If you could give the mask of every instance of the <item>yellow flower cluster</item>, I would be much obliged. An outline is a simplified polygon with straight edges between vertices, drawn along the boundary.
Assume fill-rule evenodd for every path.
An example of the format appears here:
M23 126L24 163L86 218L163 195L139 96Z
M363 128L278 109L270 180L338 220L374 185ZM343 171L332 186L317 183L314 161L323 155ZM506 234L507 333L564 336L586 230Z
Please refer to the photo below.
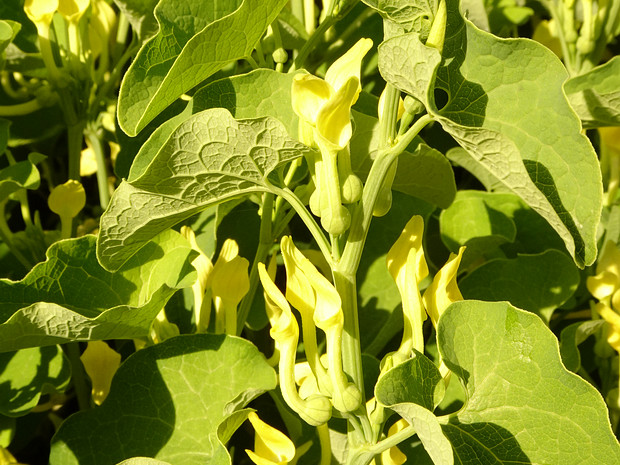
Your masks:
M607 336L607 341L616 351L620 353L620 305L620 250L613 241L607 241L602 250L596 268L596 275L587 278L586 284L589 291L598 301L593 307L601 317L608 323Z
M263 263L259 265L259 274L264 290L267 310L272 329L270 333L280 353L279 368L280 385L284 399L307 423L316 426L325 423L331 416L331 406L342 412L350 412L355 410L361 405L361 391L349 381L342 368L341 342L344 320L340 296L335 288L295 246L290 237L284 236L281 242L281 252L283 257L287 275L286 296L278 289ZM298 379L304 388L298 392L295 379L295 367L299 330L298 324L290 305L294 306L301 314L304 348L309 370L300 375L298 370ZM326 342L326 357L321 357L317 346L316 327L325 332Z
M356 101L361 91L360 77L361 61L373 45L370 39L362 38L350 50L332 64L327 71L324 79L305 73L297 74L294 79L292 89L292 105L295 112L300 117L299 128L300 140L307 145L319 148L320 154L308 163L315 189L310 199L310 207L313 213L321 218L321 224L331 234L340 235L350 227L350 213L344 205L356 202L361 198L362 184L360 180L352 171L350 158L349 143L352 135L351 108Z
M461 247L458 254L451 254L447 262L438 272L422 296L420 295L419 286L423 279L427 277L429 272L425 258L422 243L424 224L422 217L415 215L407 224L399 237L387 254L387 264L388 270L394 279L401 295L404 320L404 329L402 342L397 354L397 362L410 358L412 349L423 352L424 348L422 329L422 324L428 313L435 328L441 315L450 304L463 299L456 282L457 272L465 247Z

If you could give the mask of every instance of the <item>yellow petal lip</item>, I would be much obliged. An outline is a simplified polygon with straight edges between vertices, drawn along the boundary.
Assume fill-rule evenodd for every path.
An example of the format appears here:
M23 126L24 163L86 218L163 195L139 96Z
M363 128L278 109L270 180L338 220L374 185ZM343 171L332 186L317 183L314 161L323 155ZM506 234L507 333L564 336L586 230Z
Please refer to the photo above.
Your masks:
M290 236L284 236L281 241L281 251L285 266L287 279L286 290L286 299L298 310L303 313L306 312L311 314L314 310L316 302L314 291L310 283L307 278L301 270L301 264L307 259L295 246Z
M267 302L267 309L269 313L269 319L272 325L270 333L271 337L278 342L282 342L298 338L299 330L296 320L286 299L269 276L263 263L259 263L258 266L259 277L263 286Z
M92 394L93 402L97 405L101 405L109 393L113 377L120 365L121 361L121 355L112 349L104 341L89 341L86 349L80 357L84 366L86 372L91 379L92 387Z
M287 464L295 457L295 447L292 441L282 432L262 421L255 412L250 412L248 418L255 430L255 451L246 450L251 460L258 465Z
M332 96L328 102L323 105L317 115L316 124L318 136L325 140L332 146L332 150L338 151L344 148L348 143L352 135L352 129L350 112L352 106L355 102L359 94L359 81L357 77L351 76L336 93Z
M308 123L315 125L318 113L321 108L330 98L333 92L332 87L324 80L310 74L305 73L295 75L292 86L292 92L291 96L293 109L297 115Z
M74 180L70 180L65 183L57 186L53 189L48 199L48 206L52 211L62 217L67 217L74 218L84 207L86 203L86 197L84 188L80 182Z
M360 83L361 77L361 63L363 58L372 47L373 43L371 39L367 38L362 38L350 49L333 63L326 72L325 79L337 92L351 77L357 77L358 93L361 91Z
M451 303L458 301L463 300L462 294L458 288L456 280L458 270L465 247L460 247L458 254L451 254L449 259L436 275L431 284L424 293L422 300L435 328L441 315Z
M58 11L66 20L75 22L79 21L79 20L89 6L90 4L90 0L59 0L58 5Z
M26 0L24 6L24 10L31 21L47 25L51 23L53 15L57 10L59 6L58 4L58 0Z
M598 302L594 307L601 317L609 324L609 328L607 336L607 341L616 351L620 353L620 315L604 303Z
M408 222L397 240L388 252L386 259L388 270L396 282L399 282L399 277L402 273L408 261L409 251L416 250L415 263L415 273L419 284L429 273L428 267L424 256L422 243L424 227L424 222L421 216L415 215Z

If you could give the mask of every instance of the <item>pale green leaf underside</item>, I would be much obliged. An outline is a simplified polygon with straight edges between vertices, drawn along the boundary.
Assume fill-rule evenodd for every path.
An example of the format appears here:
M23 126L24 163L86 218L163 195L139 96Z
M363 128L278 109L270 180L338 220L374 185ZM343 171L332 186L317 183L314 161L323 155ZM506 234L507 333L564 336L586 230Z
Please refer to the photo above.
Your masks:
M541 45L526 39L503 40L479 30L458 14L458 1L448 0L448 27L442 60L437 50L423 45L416 34L408 34L388 40L379 47L379 68L385 79L403 91L414 96L424 103L427 109L459 143L477 163L545 218L564 240L567 248L579 266L590 265L596 257L595 235L602 203L602 184L596 155L587 138L581 134L580 122L566 100L562 86L567 77L566 70L553 54ZM448 94L448 103L441 109L436 108L434 92L437 87Z
M236 121L226 109L217 108L195 114L180 124L154 155L143 175L130 182L123 182L115 192L107 209L102 216L97 248L97 255L102 265L109 270L117 269L152 237L209 206L231 198L255 192L268 191L273 187L266 177L278 166L310 152L311 149L291 139L280 122L270 117Z
M25 415L37 405L42 394L64 391L71 378L71 370L69 361L60 347L55 346L24 349L0 354L0 396L3 400L0 404L0 414L15 417Z
M35 266L22 281L0 280L0 293L3 297L0 308L0 351L9 351L27 347L50 345L76 340L122 339L147 336L151 322L176 290L190 285L195 279L195 272L188 263L192 250L186 240L179 234L173 231L167 231L151 241L116 273L109 273L98 264L95 251L95 236L90 236L57 242L49 248L46 261Z
M186 0L161 0L155 9L155 16L159 24L159 32L142 47L125 76L120 89L118 114L120 127L129 135L135 135L163 110L180 96L232 61L248 56L268 26L288 0L265 0L261 1L239 0L229 0L215 3Z
M566 302L576 290L580 280L579 273L570 257L560 251L551 249L543 253L535 255L521 255L513 259L498 259L487 262L474 270L459 282L459 287L465 299L476 299L488 301L508 301L516 307L534 312L549 323L553 311Z
M276 386L276 373L267 363L263 355L248 341L234 336L200 335L180 336L137 352L123 363L114 377L109 396L100 407L75 414L65 421L53 439L50 465L109 465L134 457L149 457L176 465L230 465L230 457L218 434L219 425L255 397Z
M456 464L536 464L578 465L620 464L620 447L611 429L606 406L598 391L583 379L566 370L561 361L556 337L536 315L515 308L504 302L461 301L451 305L441 317L438 324L438 344L445 363L462 382L469 398L462 410L442 419L442 429L454 447Z
M616 56L606 63L582 75L574 77L565 82L564 88L570 103L586 128L620 125L620 57Z

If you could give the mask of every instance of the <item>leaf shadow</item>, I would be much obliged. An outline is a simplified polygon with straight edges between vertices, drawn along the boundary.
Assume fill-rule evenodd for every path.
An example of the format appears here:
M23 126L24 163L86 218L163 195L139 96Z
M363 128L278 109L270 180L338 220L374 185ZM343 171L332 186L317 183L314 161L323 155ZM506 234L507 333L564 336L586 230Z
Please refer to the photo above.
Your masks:
M461 423L457 417L451 417L448 424L442 424L442 430L452 445L455 463L476 463L524 464L532 464L531 460L522 449L514 435L506 429L494 423L488 422Z
M164 449L178 426L175 403L180 401L174 398L168 383L184 382L173 377L165 379L161 375L159 361L207 350L217 351L227 337L223 335L210 335L210 337L194 338L186 337L187 344L160 344L138 352L131 356L118 370L113 380L109 396L100 407L78 413L65 423L53 439L52 452L60 446L69 451L63 451L64 456L72 454L76 463L92 465L111 465L131 457L149 457L156 458L159 452ZM194 439L188 438L188 444L194 443Z

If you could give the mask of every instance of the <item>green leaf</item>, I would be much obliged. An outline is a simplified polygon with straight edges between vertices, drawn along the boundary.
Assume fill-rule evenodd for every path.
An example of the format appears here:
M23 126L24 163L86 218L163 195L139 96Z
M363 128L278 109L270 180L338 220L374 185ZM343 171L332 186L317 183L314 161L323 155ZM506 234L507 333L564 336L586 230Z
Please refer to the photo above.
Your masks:
M139 351L127 359L121 366L114 377L109 395L100 407L75 414L65 421L53 439L50 460L50 465L101 465L119 462L130 457L148 457L178 465L226 465L232 462L218 432L219 425L260 394L277 386L275 372L254 345L244 339L222 335L202 335L179 336Z
M438 7L439 1L435 0L419 0L415 1L405 0L363 0L363 3L378 11L383 18L393 23L407 32L415 32L420 34L424 37L427 36L433 21Z
M133 32L137 35L141 42L146 40L156 34L158 30L158 26L154 14L154 9L159 0L114 0L120 11L124 14L131 25Z
M40 182L40 176L35 164L45 158L42 154L32 153L26 161L21 161L0 170L0 202L8 199L9 195L22 189L38 189Z
M134 457L129 459L128 459L118 463L117 465L172 465L168 462L155 459L143 457Z
M442 419L442 429L450 441L461 464L477 465L481 463L506 464L522 463L575 465L580 464L620 464L620 446L612 432L605 403L596 389L581 378L566 370L561 361L557 339L538 317L528 312L516 309L507 303L490 303L474 301L461 301L452 304L440 318L438 325L438 345L444 361L465 386L468 398L463 409Z
M514 306L536 313L548 324L554 311L563 304L573 295L579 284L580 280L579 272L570 258L564 253L552 249L538 255L520 255L514 259L498 259L487 262L476 269L459 281L459 287L465 299L475 299L489 301L508 301Z
M602 184L596 155L589 141L581 132L580 122L566 100L562 85L568 76L566 70L554 54L541 45L527 39L503 40L477 29L468 21L461 18L456 0L447 0L448 24L442 58L436 49L427 47L421 43L417 34L402 35L384 42L379 48L379 68L386 81L423 102L427 110L476 162L545 218L564 240L567 249L579 267L591 264L596 258L596 234L602 203ZM434 99L446 93L449 101L440 109Z
M620 56L616 56L604 64L599 66L584 74L570 78L564 85L565 92L571 105L581 120L584 127L591 128L605 126L620 126Z
M7 47L14 39L17 34L20 30L21 26L19 22L8 20L0 20L0 54L2 54Z
M456 187L453 170L450 164L442 154L426 145L420 138L416 138L407 151L403 152L398 158L398 166L392 189L413 196L442 208L447 208L453 200L456 193ZM355 132L351 141L351 161L353 170L364 181L378 152L379 123L377 118L360 113L354 111Z
M57 242L48 249L46 261L35 266L22 281L0 280L0 293L3 297L0 306L0 352L29 347L49 345L76 340L122 339L143 337L147 335L152 321L175 291L180 288L190 286L195 279L195 272L188 262L192 252L188 242L179 234L173 231L167 231L149 242L116 273L109 273L99 265L95 252L95 236L89 235L81 238Z
M414 403L432 412L441 401L445 393L445 383L435 364L424 355L416 351L414 357L389 370L380 378L375 387L375 395L380 403L386 406L404 403Z
M27 16L23 8L24 0L5 0L0 3L0 18L17 23L21 26L14 41L15 45L25 52L34 53L38 52L38 37L36 27Z
M226 109L211 109L194 115L179 125L153 156L147 172L130 182L123 182L115 192L107 209L102 215L97 254L102 265L109 270L117 269L151 238L160 232L188 218L211 205L236 197L255 192L266 192L274 189L268 178L270 172L279 166L313 150L289 138L282 124L270 117L236 121Z
M414 357L390 370L379 379L375 389L375 396L379 402L397 412L411 424L429 454L437 465L441 464L450 465L454 463L453 459L452 448L442 431L441 426L432 411L440 402L445 392L445 386L444 381L436 366L422 354L416 352Z
M13 352L0 353L0 398L4 399L0 406L0 414L12 417L24 416L38 404L41 395L57 392L63 392L68 385L71 378L71 370L69 361L59 346L49 346L24 349Z
M246 74L225 78L208 84L195 93L192 99L184 110L158 127L140 149L133 162L128 179L130 182L142 175L163 143L167 140L178 126L192 115L211 108L225 108L237 119L243 119L270 116L282 122L290 136L295 139L297 138L298 117L293 110L291 102L291 90L294 74L285 74L265 69L259 69Z
M268 26L275 19L287 0L267 0L258 2L246 0L226 0L216 4L186 0L161 0L154 10L160 29L157 35L144 44L123 79L120 90L118 115L120 127L129 135L135 135L159 113L183 94L232 61L246 57L250 54Z
M605 320L600 319L598 320L591 320L574 323L564 328L560 334L560 351L563 364L571 371L576 373L581 367L581 356L578 346L590 336L598 332L605 324Z

